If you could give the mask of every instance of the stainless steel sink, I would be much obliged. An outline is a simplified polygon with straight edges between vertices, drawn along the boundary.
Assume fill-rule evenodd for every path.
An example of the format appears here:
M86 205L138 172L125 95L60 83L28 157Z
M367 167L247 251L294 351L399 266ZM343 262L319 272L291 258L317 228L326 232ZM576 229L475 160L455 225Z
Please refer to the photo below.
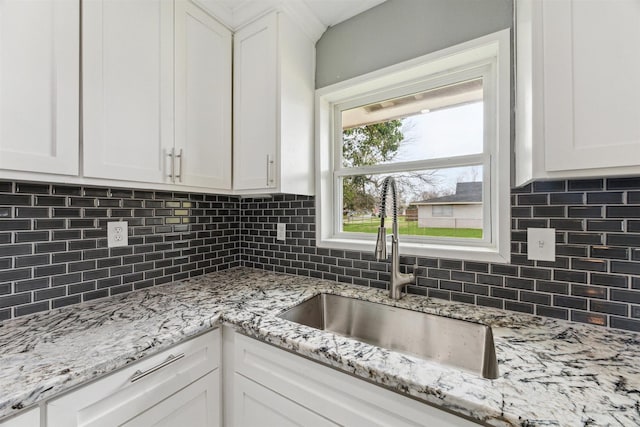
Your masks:
M498 378L498 368L491 326L429 314L330 294L320 294L303 302L283 313L279 317L294 322L355 339L384 348L432 360L471 372L486 378L493 379Z

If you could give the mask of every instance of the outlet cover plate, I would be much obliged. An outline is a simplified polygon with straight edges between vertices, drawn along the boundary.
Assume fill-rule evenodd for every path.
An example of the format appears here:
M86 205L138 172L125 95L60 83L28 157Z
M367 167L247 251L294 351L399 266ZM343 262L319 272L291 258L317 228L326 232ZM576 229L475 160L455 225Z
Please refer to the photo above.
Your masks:
M280 241L286 241L286 224L284 223L278 223L277 226L277 240Z
M556 252L555 229L551 228L527 228L527 256L528 260L555 261L556 259Z
M128 223L125 221L114 221L107 223L107 241L108 247L119 247L128 245Z

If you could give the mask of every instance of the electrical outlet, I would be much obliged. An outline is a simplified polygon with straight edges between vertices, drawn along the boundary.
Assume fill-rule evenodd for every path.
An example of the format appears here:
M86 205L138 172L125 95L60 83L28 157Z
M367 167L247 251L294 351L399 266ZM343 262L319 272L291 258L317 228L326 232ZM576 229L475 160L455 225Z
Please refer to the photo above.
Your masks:
M286 224L284 223L278 223L277 226L277 240L280 241L285 241L286 239Z
M128 223L125 221L119 221L115 222L107 222L107 241L108 247L113 247L128 246Z
M552 261L556 261L556 253L555 229L551 228L527 228L527 258L531 260Z

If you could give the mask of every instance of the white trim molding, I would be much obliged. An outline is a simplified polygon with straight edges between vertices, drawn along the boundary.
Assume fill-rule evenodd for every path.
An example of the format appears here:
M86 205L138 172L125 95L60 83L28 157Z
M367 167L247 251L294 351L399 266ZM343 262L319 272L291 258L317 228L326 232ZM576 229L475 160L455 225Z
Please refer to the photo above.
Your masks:
M327 28L303 1L279 0L241 1L199 0L192 0L196 3L207 10L231 30L235 32L244 26L273 11L282 12L286 13L314 43L318 41Z

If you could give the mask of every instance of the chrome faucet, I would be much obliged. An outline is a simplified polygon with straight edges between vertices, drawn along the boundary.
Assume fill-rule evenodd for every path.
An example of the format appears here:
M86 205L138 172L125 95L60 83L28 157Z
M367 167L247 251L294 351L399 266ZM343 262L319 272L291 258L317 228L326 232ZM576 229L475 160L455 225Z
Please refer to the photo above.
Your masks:
M378 232L375 251L376 260L381 261L387 259L387 250L386 241L387 237L385 225L387 193L390 185L392 192L393 212L391 256L390 298L397 300L401 298L401 290L408 284L415 284L416 281L415 274L400 273L399 268L399 252L398 229L398 223L397 218L398 214L397 201L397 192L395 180L391 175L383 180L380 207L380 215L381 223Z

